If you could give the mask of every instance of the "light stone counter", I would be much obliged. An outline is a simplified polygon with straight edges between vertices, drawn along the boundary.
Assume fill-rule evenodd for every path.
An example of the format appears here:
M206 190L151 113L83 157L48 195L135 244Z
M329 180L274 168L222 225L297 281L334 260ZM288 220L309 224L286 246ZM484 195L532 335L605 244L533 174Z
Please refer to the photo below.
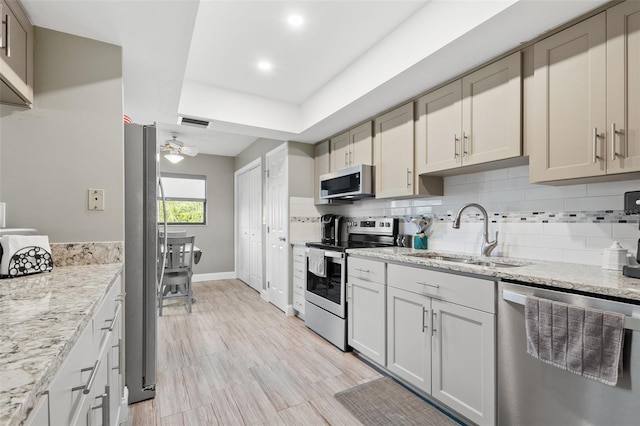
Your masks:
M18 425L24 421L28 412L32 409L40 393L47 389L64 360L113 284L122 271L122 264L116 264L55 267L52 272L17 278L0 280L0 425Z
M456 263L420 257L410 256L417 253L433 252L447 256L458 257L468 256L468 254L443 252L430 250L419 250L397 247L387 248L353 249L346 250L348 255L369 257L409 265L433 267L445 270L468 273L497 278L499 280L511 280L563 289L577 290L598 295L604 295L640 301L640 279L623 276L621 272L612 271L595 266L535 260L493 257L489 258L476 257L480 260L492 260L496 262L515 263L525 263L525 266L511 267L490 267L461 263Z

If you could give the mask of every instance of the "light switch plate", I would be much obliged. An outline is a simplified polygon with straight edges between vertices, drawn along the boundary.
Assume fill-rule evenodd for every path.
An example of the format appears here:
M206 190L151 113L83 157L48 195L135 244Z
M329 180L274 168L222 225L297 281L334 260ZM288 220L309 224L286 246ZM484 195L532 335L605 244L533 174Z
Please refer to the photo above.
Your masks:
M104 189L88 189L88 209L91 211L104 211L105 207L104 200Z

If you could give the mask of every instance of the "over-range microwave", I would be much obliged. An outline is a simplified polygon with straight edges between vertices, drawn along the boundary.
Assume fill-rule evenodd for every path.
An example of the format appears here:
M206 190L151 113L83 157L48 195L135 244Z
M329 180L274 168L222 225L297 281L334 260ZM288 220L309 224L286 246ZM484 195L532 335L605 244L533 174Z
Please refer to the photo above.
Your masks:
M320 178L320 198L325 199L356 199L374 196L373 183L374 176L373 171L373 166L361 164L319 176Z

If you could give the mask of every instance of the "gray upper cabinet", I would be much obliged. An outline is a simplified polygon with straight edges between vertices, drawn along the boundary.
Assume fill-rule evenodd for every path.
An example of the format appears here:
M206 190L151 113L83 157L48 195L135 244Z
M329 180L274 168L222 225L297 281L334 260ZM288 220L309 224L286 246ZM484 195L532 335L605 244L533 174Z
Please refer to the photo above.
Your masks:
M27 16L18 2L14 0L0 0L0 14L2 22L2 27L0 33L0 103L23 105L31 105L33 101L33 28Z
M329 201L320 198L320 176L330 172L330 154L329 149L330 141L321 142L315 145L314 150L314 202L316 205L329 203Z
M543 40L534 45L534 88L534 142L531 148L530 164L532 181L545 181L601 175L605 173L604 163L598 160L602 158L602 135L606 125L606 27L605 12L591 18Z
M416 169L419 174L449 171L458 167L475 165L522 156L521 123L521 64L520 51L509 56L488 65L464 77L419 98L417 102L416 138L415 143Z
M369 121L331 139L330 143L331 147L331 171L335 171L355 165L360 164L372 165L373 150L372 125Z
M608 142L607 174L640 171L640 1L628 1L607 10L607 122Z
M374 122L375 134L374 138L375 154L375 186L376 198L385 198L401 196L410 196L414 194L413 170L414 160L413 150L414 140L414 125L413 121L414 113L413 103L408 103L376 118Z
M640 139L637 134L640 129L640 2L627 1L541 41L534 45L535 83L534 106L534 140L531 151L530 165L532 182L540 182L603 176L609 174L640 171Z

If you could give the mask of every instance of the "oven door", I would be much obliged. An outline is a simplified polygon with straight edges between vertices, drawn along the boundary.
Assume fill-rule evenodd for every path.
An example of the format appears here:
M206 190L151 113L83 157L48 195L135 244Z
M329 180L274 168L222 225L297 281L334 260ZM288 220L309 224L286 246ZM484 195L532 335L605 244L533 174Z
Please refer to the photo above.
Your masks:
M309 271L309 261L307 258L307 281L305 295L306 300L342 318L346 317L345 297L346 298L345 256L343 252L325 251L325 257L327 262L326 267L326 277L320 277Z

